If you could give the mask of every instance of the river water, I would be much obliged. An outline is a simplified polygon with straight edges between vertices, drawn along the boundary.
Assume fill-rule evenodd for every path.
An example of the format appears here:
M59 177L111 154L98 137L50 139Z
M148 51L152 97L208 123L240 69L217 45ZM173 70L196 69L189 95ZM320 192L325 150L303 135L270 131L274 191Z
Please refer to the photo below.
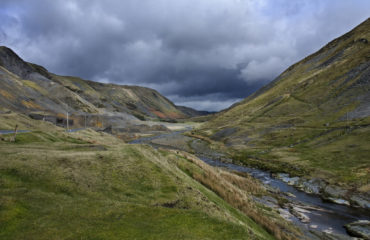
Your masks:
M358 220L370 220L370 216L368 211L359 208L355 208L323 201L318 195L308 194L295 188L295 187L289 185L281 180L272 177L271 173L257 169L245 167L229 163L225 163L201 156L200 159L212 166L221 167L240 172L245 172L258 179L263 183L277 189L282 193L290 193L286 197L292 202L298 205L304 205L306 209L310 209L305 213L310 219L310 223L299 223L299 224L303 225L308 229L314 229L331 233L347 234L344 225ZM295 222L298 223L299 219L291 219Z
M333 233L338 234L347 235L344 225L359 220L370 220L370 211L359 208L336 204L322 200L319 195L310 194L303 192L279 179L273 177L271 173L263 170L236 165L231 163L227 163L216 160L197 151L196 156L211 166L226 168L233 171L244 172L261 181L265 185L277 190L278 194L289 200L290 203L294 206L299 206L305 215L309 217L309 222L303 222L292 215L290 215L290 220L297 224L298 226L307 230L315 230L321 232ZM183 131L178 131L150 137L142 138L133 141L130 143L137 144L143 143L158 147L158 145L151 142L156 139L174 137L181 137ZM170 144L167 148L173 148ZM201 141L198 139L194 139L194 141ZM162 148L167 146L161 145Z

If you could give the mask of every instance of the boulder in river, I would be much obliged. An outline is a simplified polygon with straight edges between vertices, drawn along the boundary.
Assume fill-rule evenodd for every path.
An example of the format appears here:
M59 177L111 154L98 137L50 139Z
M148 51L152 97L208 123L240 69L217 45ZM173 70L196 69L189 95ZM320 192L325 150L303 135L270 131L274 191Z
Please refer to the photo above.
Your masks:
M365 199L365 197L356 195L353 195L350 199L351 202L356 206L362 207L363 208L370 209L370 201L369 199Z
M337 204L343 205L350 206L350 202L346 200L337 198L333 198L329 197L330 198L325 198L329 201Z
M290 210L291 213L296 217L303 223L309 223L310 221L310 217L306 214L310 212L309 211L305 209L300 206L295 205L291 205Z
M294 215L291 214L289 210L290 209L287 209L279 208L278 211L281 217L288 221L292 221L292 220L294 216Z
M297 185L297 184L300 179L299 177L290 177L289 174L282 173L278 173L277 176L277 178L281 180L289 185Z
M361 220L348 224L344 226L349 234L353 236L362 238L368 240L370 240L370 221L366 220Z
M343 189L338 186L334 186L328 185L323 190L325 195L327 195L333 198L344 198L347 194L347 190Z
M320 194L321 188L322 190L325 186L325 183L321 180L316 178L308 180L303 179L302 178L297 187L301 190L307 193L312 194Z

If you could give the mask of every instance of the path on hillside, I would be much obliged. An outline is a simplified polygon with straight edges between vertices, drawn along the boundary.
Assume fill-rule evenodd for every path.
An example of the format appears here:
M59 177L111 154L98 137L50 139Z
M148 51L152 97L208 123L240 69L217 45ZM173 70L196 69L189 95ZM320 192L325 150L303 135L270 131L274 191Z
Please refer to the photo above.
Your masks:
M13 130L0 130L0 134L13 134L16 132ZM25 133L30 132L30 130L17 130L17 133Z

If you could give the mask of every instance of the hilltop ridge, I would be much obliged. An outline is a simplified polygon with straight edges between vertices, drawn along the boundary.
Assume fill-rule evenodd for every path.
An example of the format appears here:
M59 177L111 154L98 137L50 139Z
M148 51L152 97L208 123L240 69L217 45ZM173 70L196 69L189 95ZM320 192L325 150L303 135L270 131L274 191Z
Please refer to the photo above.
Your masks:
M234 149L234 157L245 164L259 167L278 172L286 172L296 176L301 176L309 178L320 178L330 183L343 185L347 188L367 194L369 189L370 151L368 147L370 139L370 20L369 18L351 31L332 41L315 53L292 65L273 81L252 95L227 110L222 112L199 129L197 133L224 144Z
M154 89L142 87L100 83L71 76L60 76L49 72L43 67L36 64L26 62L19 57L14 51L2 45L0 48L0 80L2 87L0 93L0 105L4 108L23 113L36 112L46 112L49 114L57 114L62 115L68 112L75 115L95 114L115 116L115 118L149 120L164 119L175 119L192 117L205 114L196 110L184 111ZM105 121L110 121L109 117Z

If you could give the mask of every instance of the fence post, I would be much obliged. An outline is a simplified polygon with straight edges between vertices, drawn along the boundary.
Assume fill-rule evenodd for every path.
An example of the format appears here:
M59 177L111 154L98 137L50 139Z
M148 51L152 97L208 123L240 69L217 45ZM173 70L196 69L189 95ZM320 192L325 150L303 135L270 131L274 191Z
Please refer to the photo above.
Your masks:
M67 132L69 132L69 113L67 110Z

